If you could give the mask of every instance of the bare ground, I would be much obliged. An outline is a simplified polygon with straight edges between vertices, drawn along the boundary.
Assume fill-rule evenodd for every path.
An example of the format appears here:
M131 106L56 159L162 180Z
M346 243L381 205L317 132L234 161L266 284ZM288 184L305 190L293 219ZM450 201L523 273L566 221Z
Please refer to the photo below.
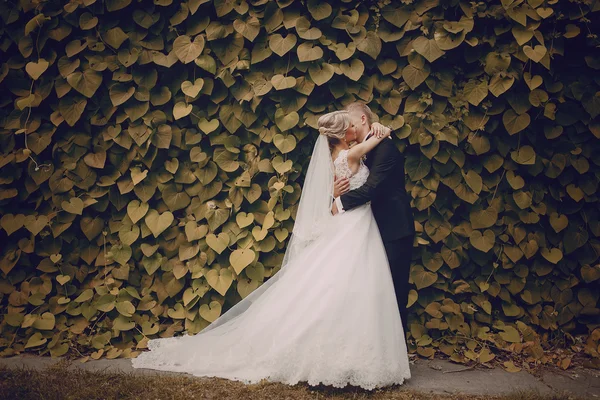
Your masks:
M413 377L405 385L370 391L348 386L343 389L321 386L314 387L303 383L293 386L268 382L250 385L218 378L197 378L188 375L133 369L128 359L89 361L85 363L34 356L19 356L0 360L0 399L145 399L229 399L260 400L283 399L306 400L310 399L437 400L497 399L502 400L537 400L544 399L567 400L600 398L600 371L580 368L568 371L543 370L536 376L527 372L510 373L498 368L469 368L443 360L417 360L411 367Z

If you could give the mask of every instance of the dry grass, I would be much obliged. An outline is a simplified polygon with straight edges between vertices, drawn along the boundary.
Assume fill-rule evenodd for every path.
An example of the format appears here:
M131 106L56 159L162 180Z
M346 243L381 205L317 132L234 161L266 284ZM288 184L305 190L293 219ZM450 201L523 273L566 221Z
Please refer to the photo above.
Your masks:
M141 399L145 400L164 399L205 399L224 400L228 399L259 400L318 400L322 399L417 400L481 400L485 399L512 400L574 400L574 397L556 395L549 397L530 392L521 392L499 397L464 395L441 395L415 392L402 387L393 387L370 392L357 388L338 389L330 387L310 387L305 384L293 386L274 383L265 383L250 385L218 378L203 379L174 375L143 375L113 372L92 372L70 367L65 363L59 363L45 370L39 371L27 369L8 369L0 366L0 399L39 400L62 399Z

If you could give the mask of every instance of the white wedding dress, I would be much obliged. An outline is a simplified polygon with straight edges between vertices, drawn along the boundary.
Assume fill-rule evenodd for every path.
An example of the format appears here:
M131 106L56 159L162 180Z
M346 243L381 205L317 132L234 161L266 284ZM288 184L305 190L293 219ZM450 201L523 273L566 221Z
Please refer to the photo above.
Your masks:
M298 254L276 274L243 300L243 311L238 307L233 318L227 316L231 309L197 335L149 340L149 350L132 360L134 367L189 373L197 376L218 377L255 384L263 379L292 385L302 381L312 385L323 384L341 388L349 384L370 390L403 382L411 377L405 339L388 262L379 231L369 203L332 218L322 235ZM336 176L350 177L350 189L361 187L370 173L364 163L353 176L348 166L347 151L342 151L334 163Z

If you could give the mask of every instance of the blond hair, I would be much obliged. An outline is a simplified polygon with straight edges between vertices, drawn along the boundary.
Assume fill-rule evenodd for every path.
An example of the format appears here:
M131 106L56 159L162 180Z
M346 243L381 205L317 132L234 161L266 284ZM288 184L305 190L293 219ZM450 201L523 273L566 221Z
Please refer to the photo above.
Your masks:
M345 110L349 112L358 112L365 115L367 119L369 126L373 123L375 118L373 113L366 103L360 101L356 101L349 104L345 107Z
M345 139L345 135L351 123L348 110L343 110L327 113L318 118L318 125L319 133L327 137L330 149L332 150L340 141Z

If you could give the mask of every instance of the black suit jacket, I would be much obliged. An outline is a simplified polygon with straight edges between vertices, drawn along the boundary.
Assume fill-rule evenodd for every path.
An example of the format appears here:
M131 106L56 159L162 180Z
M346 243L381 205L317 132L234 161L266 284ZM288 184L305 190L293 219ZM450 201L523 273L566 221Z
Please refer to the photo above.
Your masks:
M392 140L384 140L367 155L367 159L365 163L370 170L370 174L366 183L362 186L345 194L340 197L343 206L346 211L371 201L372 210L383 240L389 241L415 234L414 220L410 204L410 198L405 188L404 157L396 147Z

